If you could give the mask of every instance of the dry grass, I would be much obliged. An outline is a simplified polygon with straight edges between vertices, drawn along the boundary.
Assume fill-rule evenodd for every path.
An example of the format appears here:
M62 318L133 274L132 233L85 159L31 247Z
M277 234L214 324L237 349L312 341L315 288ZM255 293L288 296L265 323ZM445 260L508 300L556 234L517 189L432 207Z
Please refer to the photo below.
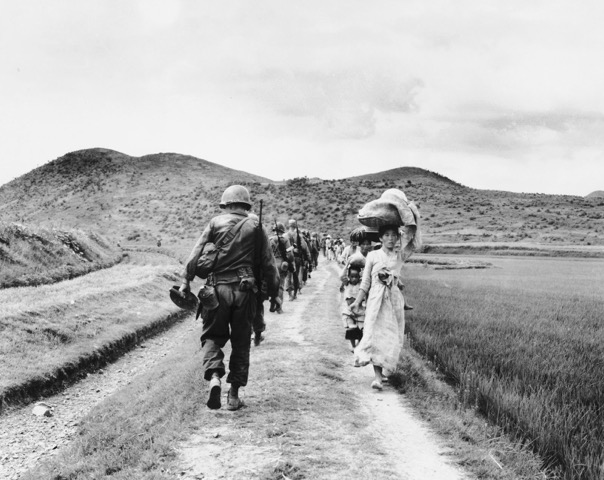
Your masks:
M57 284L0 291L0 303L3 307L0 316L0 369L3 373L0 379L0 397L5 404L18 400L28 400L43 393L44 389L52 389L54 384L76 375L89 364L96 368L145 335L145 331L159 326L179 314L179 309L167 300L167 291L176 279L177 263L167 265L144 266L127 263Z
M11 223L0 223L0 288L47 284L83 275L118 263L122 258L121 250L107 241L99 235L78 230L62 230L41 228L30 225L23 225Z

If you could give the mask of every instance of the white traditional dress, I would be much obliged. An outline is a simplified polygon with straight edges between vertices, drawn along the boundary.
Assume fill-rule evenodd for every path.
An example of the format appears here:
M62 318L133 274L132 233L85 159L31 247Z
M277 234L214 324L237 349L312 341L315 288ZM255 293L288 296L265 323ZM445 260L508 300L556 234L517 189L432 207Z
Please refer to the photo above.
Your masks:
M363 337L355 349L355 359L362 365L372 364L391 371L395 369L404 340L404 300L402 292L398 287L400 274L403 263L401 253L396 251L388 253L381 249L370 252L367 256L361 287L367 294Z

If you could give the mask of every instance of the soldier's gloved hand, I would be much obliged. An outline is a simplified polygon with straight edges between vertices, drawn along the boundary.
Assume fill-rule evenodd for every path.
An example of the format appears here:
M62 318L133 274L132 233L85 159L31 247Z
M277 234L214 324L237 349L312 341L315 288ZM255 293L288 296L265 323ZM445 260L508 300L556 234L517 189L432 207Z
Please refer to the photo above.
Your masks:
M190 284L187 282L183 282L180 287L179 290L180 295L184 298L185 294L185 293L190 292Z

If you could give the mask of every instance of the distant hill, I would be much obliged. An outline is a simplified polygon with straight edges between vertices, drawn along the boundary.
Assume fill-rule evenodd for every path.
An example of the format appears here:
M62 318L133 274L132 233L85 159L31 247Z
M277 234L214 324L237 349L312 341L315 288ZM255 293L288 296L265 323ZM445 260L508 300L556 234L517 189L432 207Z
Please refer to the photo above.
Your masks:
M430 243L463 242L503 242L530 241L555 244L584 245L604 245L604 199L471 189L437 173L413 167L405 167L340 180L325 180L303 177L277 182L190 156L168 153L134 157L110 150L95 148L66 154L0 187L0 220L33 224L49 227L91 229L99 232L110 241L121 244L155 245L159 239L163 245L185 256L209 219L220 212L218 203L225 187L236 182L249 187L256 212L263 201L263 218L265 226L293 217L299 219L301 227L345 238L353 227L358 226L357 213L366 202L379 197L386 188L400 188L419 206L422 217L421 225L425 241Z
M415 181L419 181L425 184L428 182L435 184L448 184L460 187L464 187L462 185L440 174L419 168L415 167L400 167L398 168L349 178L349 180L356 181L367 181L371 182L378 181L390 181L394 180L403 182L403 184L410 185Z
M604 191L598 190L600 191L595 191L587 195L585 198L604 198Z

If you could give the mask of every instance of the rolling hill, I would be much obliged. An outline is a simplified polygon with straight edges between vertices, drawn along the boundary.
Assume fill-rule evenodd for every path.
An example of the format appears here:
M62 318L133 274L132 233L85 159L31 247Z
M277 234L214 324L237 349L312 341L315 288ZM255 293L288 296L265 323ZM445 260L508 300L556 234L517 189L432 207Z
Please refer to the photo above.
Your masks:
M218 203L223 190L228 184L239 183L248 186L257 211L262 199L264 225L293 217L299 219L301 227L344 237L357 225L356 215L364 203L378 197L387 188L400 188L420 207L425 243L488 242L535 242L563 245L604 245L604 199L540 194L528 194L472 189L436 173L413 167L404 167L362 176L336 180L309 179L305 177L279 182L189 156L170 153L133 157L111 150L96 148L68 153L0 187L0 219L6 222L20 222L48 227L75 228L97 231L115 243L151 245L161 239L162 245L185 255L209 219L220 212Z

